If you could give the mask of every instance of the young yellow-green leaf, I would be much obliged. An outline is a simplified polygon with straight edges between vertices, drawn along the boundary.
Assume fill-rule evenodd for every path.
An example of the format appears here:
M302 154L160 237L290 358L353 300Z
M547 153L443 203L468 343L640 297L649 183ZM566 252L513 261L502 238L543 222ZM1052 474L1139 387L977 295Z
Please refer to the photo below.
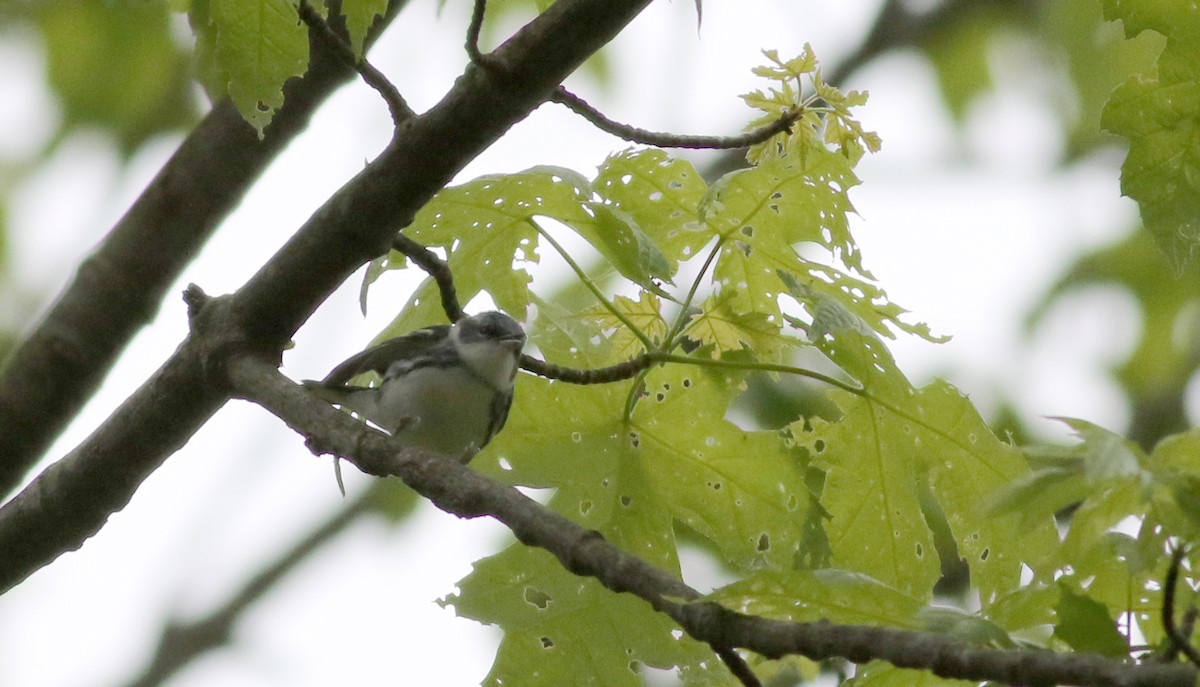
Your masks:
M447 598L444 603L452 604L459 615L500 626L506 632L496 659L483 685L553 686L583 684L642 686L641 665L663 668L717 661L709 648L683 634L671 620L634 595L611 593L593 579L578 577L564 570L559 562L544 551L515 544L501 553L475 563L473 572L459 583L460 593Z
M608 335L603 338L611 344L608 356L604 359L603 364L611 364L627 360L644 352L644 345L616 315L602 305L598 305L585 309L582 313L592 318L592 322ZM660 299L652 293L640 291L637 300L622 296L615 297L612 301L612 306L624 317L635 325L653 341L661 342L667 333L668 325L660 312Z
M1076 592L1067 584L1060 583L1060 598L1056 607L1057 619L1054 632L1055 636L1077 651L1102 654L1112 657L1125 657L1128 653L1127 640L1117 630L1116 623L1104 605Z
M363 48L366 35L378 16L382 15L387 10L388 0L342 0L341 6L350 40L355 57L361 59L363 55Z
M298 18L295 5L289 0L210 0L209 16L215 36L215 56L219 72L229 79L224 88L244 118L261 134L283 102L282 86L288 78L304 74L308 59L308 41L307 30Z
M764 113L746 126L748 131L771 125L785 114L795 118L788 131L749 148L746 159L757 165L798 150L819 150L839 154L853 164L867 151L875 152L880 149L881 141L877 134L865 131L850 110L865 103L868 94L856 91L844 94L835 87L825 83L810 45L806 44L801 56L787 61L781 60L775 51L764 51L764 55L775 65L755 68L754 73L775 82L768 91L759 90L742 96L747 105ZM806 77L811 83L811 92L807 96L802 82Z
M1166 36L1166 45L1151 72L1133 76L1113 92L1103 112L1101 124L1105 129L1129 139L1129 153L1122 167L1121 191L1138 202L1143 222L1179 271L1193 259L1200 247L1200 150L1194 132L1200 124L1200 90L1195 87L1200 78L1200 27L1195 10L1186 4L1130 0L1106 0L1105 17L1111 20L1122 19L1129 37L1149 28Z
M814 464L827 470L821 504L831 515L826 527L835 566L861 571L916 597L927 599L940 572L932 537L921 510L916 480L927 480L949 524L985 608L999 593L1017 585L1022 562L1040 570L1057 541L1049 520L1023 529L1018 517L992 517L981 508L998 490L1029 471L1019 452L995 438L966 398L944 381L918 389L911 388L879 340L848 329L825 336L818 344L831 358L866 387L862 395L839 391L831 395L845 414L836 422L813 420L808 431L799 422L792 428L796 438L812 452Z
M919 625L915 618L924 605L920 600L886 585L863 574L834 569L810 570L759 570L740 580L714 591L707 599L744 614L797 622L814 622L822 619L838 623L918 629Z
M769 314L757 312L739 313L728 307L729 296L713 295L701 307L701 311L690 319L684 331L685 335L711 348L712 358L720 358L724 352L750 350L757 360L777 362L782 359L781 353L786 348L803 344L800 340L783 334L781 324ZM724 293L734 293L730 290Z
M685 260L713 237L697 221L698 206L708 187L689 161L669 158L661 149L635 150L631 149L610 156L601 166L593 185L599 195L634 219L639 226L659 247L670 260Z

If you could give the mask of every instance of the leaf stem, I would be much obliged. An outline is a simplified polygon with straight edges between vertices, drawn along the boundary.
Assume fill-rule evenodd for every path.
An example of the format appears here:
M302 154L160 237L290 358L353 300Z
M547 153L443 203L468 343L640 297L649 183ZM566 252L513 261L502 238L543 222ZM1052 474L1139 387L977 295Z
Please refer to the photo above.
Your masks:
M706 258L681 305L680 311L664 339L661 351L669 351L675 346L677 338L681 333L686 325L688 313L701 283L722 248L726 237L718 235L717 240Z
M824 383L862 397L871 398L864 387L849 383L812 370L783 364L747 361L735 361L679 355L663 352L649 352L648 357L655 363L672 363L714 368L776 372L804 377Z
M526 220L559 254L582 282L595 297L609 312L626 326L644 346L647 352L656 350L654 342L631 320L623 313L609 300L584 271L565 250L549 233L530 218Z

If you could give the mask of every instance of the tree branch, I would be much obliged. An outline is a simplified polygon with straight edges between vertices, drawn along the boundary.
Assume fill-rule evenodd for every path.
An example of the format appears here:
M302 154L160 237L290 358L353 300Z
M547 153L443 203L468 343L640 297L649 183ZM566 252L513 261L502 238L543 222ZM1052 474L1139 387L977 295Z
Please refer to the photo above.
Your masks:
M275 359L315 308L360 265L388 250L397 228L408 224L419 209L464 166L542 102L572 70L619 32L650 0L559 0L490 55L504 66L504 79L493 78L491 71L470 66L437 106L405 123L384 152L330 198L234 296L210 300L198 313L195 327L173 356L76 450L44 472L0 510L0 590L7 590L65 551L76 549L102 526L110 514L124 507L142 481L179 447L227 400L220 368L231 352L252 349Z
M445 511L463 518L491 517L506 525L520 542L551 552L570 573L594 578L611 591L632 593L672 618L690 635L728 656L734 648L748 649L770 658L801 654L817 661L840 656L858 664L881 659L903 668L926 669L944 678L997 681L1017 685L1083 685L1135 687L1194 687L1200 674L1192 665L1148 663L1136 666L1097 655L1067 654L1028 649L995 649L973 645L949 635L864 626L778 621L744 615L707 601L679 579L609 543L600 533L582 528L509 487L501 485L452 460L405 446L391 436L370 428L309 395L266 362L236 355L227 367L236 394L261 405L305 437L313 451L342 456L370 475L396 476Z
M0 487L0 497L11 492L93 393L133 335L152 320L165 293L230 210L237 205L261 172L292 139L307 127L311 115L330 93L354 76L322 41L312 41L312 58L307 75L284 85L286 101L260 140L227 99L213 108L180 145L168 162L93 253L79 267L71 283L21 345L11 354L0 377ZM391 0L386 17L367 40L372 40L408 0Z
M580 97L559 86L549 100L563 105L605 132L630 142L657 147L693 149L741 149L764 142L776 135L790 131L791 127L802 114L802 110L797 108L786 113L770 125L735 136L690 135L651 131L612 120Z
M355 70L369 86L376 90L388 106L394 126L398 126L415 114L398 90L387 78L366 60L365 56L360 59L356 58L351 47L306 0L300 0L298 7L298 16L309 27L311 32L325 42L331 51L346 64Z

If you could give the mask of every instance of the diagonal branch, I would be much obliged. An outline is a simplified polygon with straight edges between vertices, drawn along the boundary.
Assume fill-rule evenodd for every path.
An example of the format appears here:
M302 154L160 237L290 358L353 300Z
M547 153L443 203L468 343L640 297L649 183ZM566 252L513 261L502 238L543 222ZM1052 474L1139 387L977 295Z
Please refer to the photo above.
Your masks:
M354 69L368 85L375 89L388 106L394 126L398 126L404 121L415 115L413 111L395 86L365 58L356 58L351 47L306 0L300 0L298 11L299 17L317 37L321 39L338 58Z
M79 447L45 471L0 510L0 590L7 590L64 552L76 549L130 500L141 482L178 448L228 399L220 369L231 353L248 348L276 360L298 327L359 266L387 250L397 229L408 224L419 209L463 167L541 103L569 73L614 36L648 4L649 0L559 0L490 55L504 66L503 79L470 65L438 105L406 122L383 153L331 197L238 292L196 308L193 331L167 362Z
M12 491L96 389L132 336L153 318L167 289L275 156L308 125L310 117L326 97L353 75L322 41L313 41L309 73L285 85L286 102L260 141L227 99L212 109L182 143L172 157L90 257L82 263L69 286L6 363L0 379L0 490L0 497ZM386 17L370 37L371 41L408 0L391 0Z
M769 125L735 136L694 135L652 131L613 120L578 96L560 86L551 97L551 101L561 104L581 116L601 130L624 140L639 144L667 148L728 150L745 148L765 142L775 135L788 132L803 113L803 109L795 108L785 113Z
M728 656L734 648L748 649L770 658L801 654L818 661L838 656L859 663L883 659L899 667L930 670L941 677L1026 685L1120 685L1126 687L1194 687L1200 673L1191 665L1147 663L1138 666L1096 655L1059 653L1028 649L995 649L968 643L951 635L822 622L806 623L771 620L742 614L702 600L698 592L670 574L610 544L600 533L584 529L511 488L493 481L456 462L404 446L390 436L374 430L312 397L266 362L236 355L227 367L236 394L260 404L307 438L309 446L347 458L364 472L379 476L397 476L441 509L464 518L491 517L505 524L522 543L548 550L571 573L594 578L613 592L634 594L678 622L688 634Z

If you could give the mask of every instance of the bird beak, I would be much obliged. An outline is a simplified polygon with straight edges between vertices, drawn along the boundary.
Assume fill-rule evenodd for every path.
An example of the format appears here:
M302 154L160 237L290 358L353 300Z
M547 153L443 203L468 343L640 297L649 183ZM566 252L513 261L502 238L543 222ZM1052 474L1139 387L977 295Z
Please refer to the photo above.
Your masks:
M525 337L513 337L511 338L506 338L501 340L503 345L514 353L519 353L523 348L526 341Z

